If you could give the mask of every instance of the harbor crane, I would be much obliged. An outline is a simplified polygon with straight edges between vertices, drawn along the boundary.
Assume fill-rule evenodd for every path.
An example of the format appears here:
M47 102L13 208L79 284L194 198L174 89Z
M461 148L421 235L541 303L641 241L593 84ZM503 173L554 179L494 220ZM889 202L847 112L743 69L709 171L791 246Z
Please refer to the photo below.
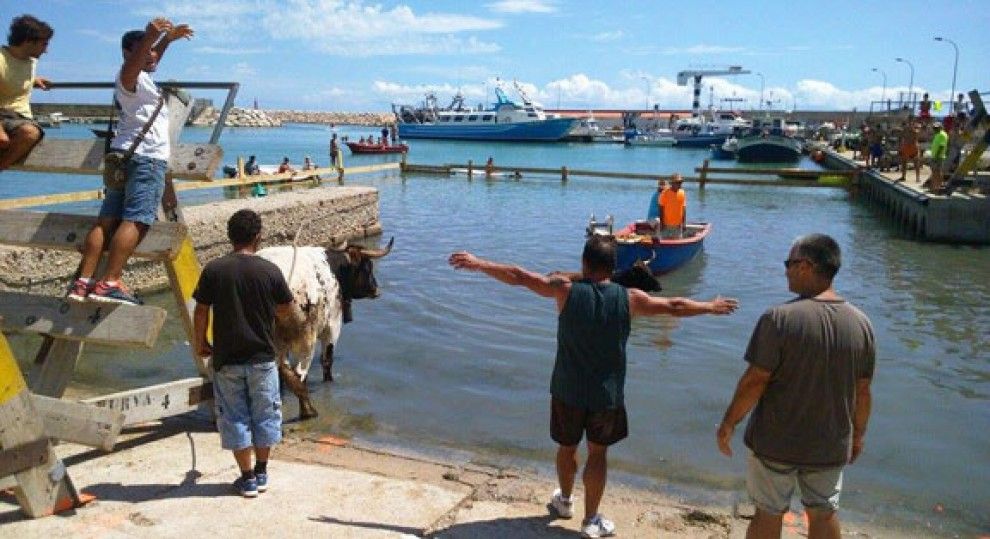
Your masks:
M708 69L686 70L678 72L677 77L677 83L681 86L686 86L690 77L694 79L694 88L692 110L692 117L697 118L700 114L700 95L702 88L701 83L703 76L730 75L737 75L750 74L750 70L744 70L741 66L733 65L723 69Z

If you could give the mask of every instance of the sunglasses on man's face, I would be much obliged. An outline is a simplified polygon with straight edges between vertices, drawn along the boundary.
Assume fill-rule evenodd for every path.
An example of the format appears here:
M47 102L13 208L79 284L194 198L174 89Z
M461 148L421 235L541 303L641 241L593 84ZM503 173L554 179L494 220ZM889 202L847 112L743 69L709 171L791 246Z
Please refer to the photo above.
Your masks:
M793 265L799 262L806 261L808 260L804 258L797 258L795 259L788 259L783 262L786 270L787 269L788 269Z

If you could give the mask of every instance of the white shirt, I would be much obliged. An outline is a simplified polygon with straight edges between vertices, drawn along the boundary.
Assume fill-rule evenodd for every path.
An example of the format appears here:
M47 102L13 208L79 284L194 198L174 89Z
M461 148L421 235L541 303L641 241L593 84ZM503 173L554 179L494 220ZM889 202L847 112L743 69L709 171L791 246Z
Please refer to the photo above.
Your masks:
M119 72L115 82L114 98L120 112L120 118L115 135L110 145L114 150L127 151L142 130L157 106L161 95L160 90L147 72L140 71L136 83L135 92L131 92L122 87ZM168 161L170 156L169 129L169 113L167 104L164 104L135 153L148 157Z

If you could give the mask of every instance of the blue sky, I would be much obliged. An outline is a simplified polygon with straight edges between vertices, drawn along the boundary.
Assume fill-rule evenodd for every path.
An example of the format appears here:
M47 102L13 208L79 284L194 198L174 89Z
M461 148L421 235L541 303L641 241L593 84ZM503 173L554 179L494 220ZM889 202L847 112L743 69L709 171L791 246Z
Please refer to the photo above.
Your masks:
M677 71L738 65L764 76L764 97L782 109L862 109L881 97L885 71L887 98L909 89L910 67L894 58L903 57L914 65L914 88L945 100L951 89L954 52L950 43L932 41L937 34L955 41L960 51L956 89L990 91L990 12L985 1L746 1L454 0L378 2L323 0L86 0L5 0L1 7L4 24L20 13L31 13L52 25L57 33L37 72L57 81L111 81L120 64L119 37L126 30L140 27L159 14L191 25L197 33L193 40L174 44L159 69L156 79L241 82L237 105L250 106L256 97L262 108L385 112L391 102L417 102L431 89L445 102L458 88L472 105L490 99L495 79L518 80L533 97L549 108L643 108L646 104L675 109L690 108L692 88L676 86ZM707 105L711 86L717 106L723 98L742 98L737 108L755 107L760 95L760 76L706 77L703 105ZM96 91L78 93L62 90L36 94L35 101L109 101Z

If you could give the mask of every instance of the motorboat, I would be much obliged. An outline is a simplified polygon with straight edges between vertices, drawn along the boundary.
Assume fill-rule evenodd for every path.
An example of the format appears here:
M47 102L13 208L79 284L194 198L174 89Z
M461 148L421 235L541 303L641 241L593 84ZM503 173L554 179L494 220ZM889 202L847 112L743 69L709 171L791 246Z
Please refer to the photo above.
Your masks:
M346 141L344 142L353 154L376 154L399 153L408 153L409 146L403 143L397 144L382 144L362 142L352 142Z
M674 146L678 143L678 139L668 134L646 132L648 133L638 133L625 140L626 145L631 146L643 146L666 147Z
M703 222L686 224L682 235L679 239L659 236L655 221L635 221L617 231L612 231L611 217L605 222L597 222L593 215L586 230L587 234L612 235L616 241L617 253L615 270L619 272L629 269L638 261L645 261L653 274L669 273L689 262L702 250L704 240L711 231L711 224Z
M761 122L754 122L754 126L747 136L740 138L736 152L737 158L740 162L775 163L798 161L801 156L803 145L802 141L786 134L784 121L780 119L768 119Z
M436 139L500 141L559 141L564 139L577 123L578 119L549 117L543 108L528 97L518 83L514 82L514 86L522 101L518 103L510 99L499 85L495 87L496 102L488 108L472 108L465 106L463 95L458 92L448 107L438 107L436 95L429 93L421 107L393 104L392 108L396 117L399 137L405 139L423 138Z
M720 160L731 160L736 158L736 153L738 149L739 139L734 136L730 136L723 144L714 144L710 147L713 159Z

